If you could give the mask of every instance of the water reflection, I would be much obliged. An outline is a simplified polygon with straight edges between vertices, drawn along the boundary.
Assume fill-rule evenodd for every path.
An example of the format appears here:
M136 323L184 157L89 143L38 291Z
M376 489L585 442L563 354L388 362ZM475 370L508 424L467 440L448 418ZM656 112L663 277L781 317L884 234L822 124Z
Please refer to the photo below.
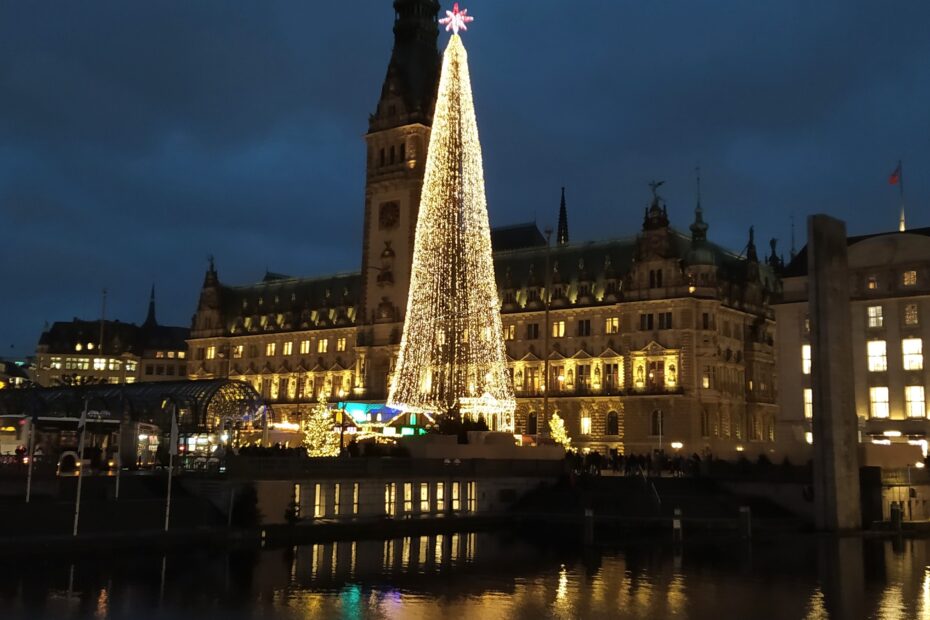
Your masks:
M678 550L644 542L613 548L583 549L574 544L555 545L546 531L525 536L462 533L412 537L383 541L345 541L273 550L227 553L195 551L158 555L130 554L0 560L0 618L58 619L113 618L280 618L300 620L327 618L533 618L773 618L818 620L856 618L930 620L930 541L809 538L793 542L747 545L690 545Z

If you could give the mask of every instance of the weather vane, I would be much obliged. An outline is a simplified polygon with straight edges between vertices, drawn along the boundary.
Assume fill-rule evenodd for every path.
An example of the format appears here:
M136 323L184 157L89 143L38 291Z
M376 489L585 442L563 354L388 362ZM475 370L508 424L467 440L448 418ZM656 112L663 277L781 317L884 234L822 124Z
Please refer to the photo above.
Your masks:
M461 31L467 31L467 24L473 21L474 17L467 15L467 9L459 10L459 4L455 2L452 11L446 11L447 17L440 19L439 23L446 26L445 31L451 31L456 35Z

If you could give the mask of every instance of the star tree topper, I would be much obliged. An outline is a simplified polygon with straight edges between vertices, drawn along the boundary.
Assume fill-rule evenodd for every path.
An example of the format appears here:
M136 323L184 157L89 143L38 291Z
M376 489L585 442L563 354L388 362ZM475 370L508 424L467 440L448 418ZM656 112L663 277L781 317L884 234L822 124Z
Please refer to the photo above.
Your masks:
M445 31L451 31L457 36L459 30L467 31L467 24L473 21L474 17L467 15L467 9L460 10L458 2L455 2L452 11L446 11L447 17L440 19L439 23L446 26Z

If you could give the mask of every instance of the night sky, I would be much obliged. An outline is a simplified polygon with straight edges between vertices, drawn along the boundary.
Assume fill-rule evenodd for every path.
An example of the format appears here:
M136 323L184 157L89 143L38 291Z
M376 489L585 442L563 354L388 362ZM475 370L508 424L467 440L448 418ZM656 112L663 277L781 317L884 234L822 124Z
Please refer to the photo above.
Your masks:
M109 289L108 318L141 323L152 283L157 287L160 323L189 325L210 253L225 283L242 284L261 279L266 269L304 277L360 268L364 186L364 133L377 101L391 49L393 13L390 0L337 1L0 1L0 356L32 353L45 321L99 318L101 288ZM745 246L748 226L755 225L760 252L774 236L787 256L792 213L803 245L806 214L823 211L847 220L851 234L889 230L896 226L898 193L887 181L899 158L903 159L910 226L930 226L930 3L922 0L787 0L767 1L655 0L547 1L475 0L465 5L477 19L465 35L482 140L492 227L535 220L543 227L556 223L560 185L567 186L572 241L631 236L639 230L652 179L661 179L673 226L686 231L695 204L694 169L700 163L710 238L738 252Z

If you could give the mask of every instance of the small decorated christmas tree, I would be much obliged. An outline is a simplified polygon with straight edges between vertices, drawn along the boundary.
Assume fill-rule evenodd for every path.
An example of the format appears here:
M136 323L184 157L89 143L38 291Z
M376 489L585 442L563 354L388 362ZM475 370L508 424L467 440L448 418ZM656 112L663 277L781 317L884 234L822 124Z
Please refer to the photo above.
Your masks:
M304 442L309 457L327 457L338 456L340 452L340 438L338 432L334 431L335 421L332 412L329 408L325 397L321 396L317 404L308 414L303 424Z
M557 443L561 444L566 449L570 448L571 440L565 427L564 420L555 412L551 417L549 421L550 437Z

